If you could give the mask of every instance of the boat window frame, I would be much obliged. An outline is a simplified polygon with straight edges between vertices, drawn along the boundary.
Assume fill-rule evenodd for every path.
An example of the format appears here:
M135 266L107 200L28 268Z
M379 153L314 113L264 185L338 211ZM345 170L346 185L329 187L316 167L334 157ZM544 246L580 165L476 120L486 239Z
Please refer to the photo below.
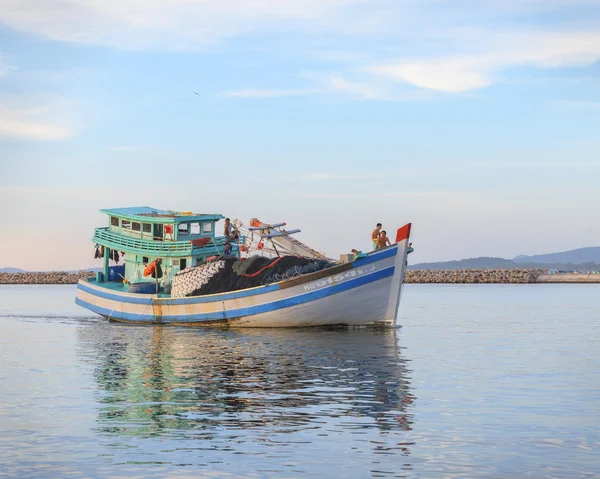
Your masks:
M153 230L152 229L152 224L150 223L142 223L142 232L145 233L152 234Z
M121 222L121 229L130 231L132 229L131 227L131 223L133 223L129 220L122 219Z
M178 237L185 237L190 236L189 229L189 223L181 222L183 223L178 223L177 227L177 231Z
M141 223L139 222L132 221L131 224L131 229L132 231L141 232ZM136 227L137 225L137 229Z
M214 229L213 222L202 222L201 233L202 234L210 234L214 233Z
M110 226L114 226L118 227L120 226L120 222L118 217L114 216L110 216L110 220L109 222Z
M197 236L201 234L202 228L201 222L193 222L189 223L189 235L192 236ZM194 231L194 226L197 227L197 231Z

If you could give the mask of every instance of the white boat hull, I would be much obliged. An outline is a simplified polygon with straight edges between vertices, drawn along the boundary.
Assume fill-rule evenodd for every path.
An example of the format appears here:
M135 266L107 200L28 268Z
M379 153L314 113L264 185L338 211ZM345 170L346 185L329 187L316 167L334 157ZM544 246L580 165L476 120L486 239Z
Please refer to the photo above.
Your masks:
M395 326L405 270L410 225L406 225L404 237L396 237L399 241L390 247L372 252L366 257L321 271L278 283L229 293L181 298L165 298L154 295L135 294L107 288L92 281L82 280L78 283L78 294L76 303L111 320L136 323L242 327L298 327L340 325L358 326L373 325Z

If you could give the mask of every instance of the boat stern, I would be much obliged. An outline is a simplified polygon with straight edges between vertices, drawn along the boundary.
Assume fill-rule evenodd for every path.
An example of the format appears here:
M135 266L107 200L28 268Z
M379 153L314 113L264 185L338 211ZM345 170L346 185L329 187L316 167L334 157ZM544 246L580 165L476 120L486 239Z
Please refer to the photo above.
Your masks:
M76 304L107 319L124 320L152 321L154 316L153 301L155 295L147 294L139 294L129 293L126 289L125 285L121 283L98 283L94 280L80 279L77 284L77 294L75 300Z

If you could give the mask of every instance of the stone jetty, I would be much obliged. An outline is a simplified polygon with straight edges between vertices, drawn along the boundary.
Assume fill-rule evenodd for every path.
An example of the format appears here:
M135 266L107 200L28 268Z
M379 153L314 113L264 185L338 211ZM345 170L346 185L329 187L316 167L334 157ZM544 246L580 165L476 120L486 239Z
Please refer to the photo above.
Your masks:
M543 274L538 277L537 280L538 283L600 283L600 273L560 273L558 274Z
M407 270L405 277L405 283L450 283L454 284L465 283L469 284L486 283L511 283L515 284L536 283L538 278L543 272L543 270L535 269L489 269L485 270L467 269L460 270Z
M95 272L85 271L80 271L78 272L33 272L11 273L0 273L0 284L76 284L80 278L87 278L95 276Z
M600 274L545 274L545 270L537 269L490 269L486 270L465 269L461 270L410 270L406 271L405 283L420 283L424 284L445 283L457 284L498 283L524 284L529 283L600 283ZM34 272L12 273L0 273L0 284L76 284L80 278L95 277L95 272L85 271L78 272Z
M538 282L538 278L543 274L543 270L521 269L495 269L483 270L466 269L462 270L407 270L405 283L466 283L470 284L483 283L533 283ZM88 271L81 271L77 272L34 272L12 273L0 273L0 284L76 284L80 278L94 277L96 273Z

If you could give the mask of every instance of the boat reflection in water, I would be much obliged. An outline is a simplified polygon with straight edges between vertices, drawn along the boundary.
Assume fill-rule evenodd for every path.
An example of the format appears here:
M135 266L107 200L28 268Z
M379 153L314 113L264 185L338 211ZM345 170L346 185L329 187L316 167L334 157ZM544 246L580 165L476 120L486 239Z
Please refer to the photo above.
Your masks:
M254 330L241 332L229 330L202 330L156 326L152 328L123 326L107 328L103 325L81 331L81 340L86 353L93 362L98 388L99 413L97 431L101 436L120 437L126 447L144 447L151 451L149 439L177 440L177 453L187 450L233 451L242 454L259 454L259 446L300 444L331 448L345 454L359 447L358 441L366 442L370 451L387 451L391 454L408 454L408 444L400 436L411 429L410 407L414 399L410 392L409 371L400 351L395 330Z

